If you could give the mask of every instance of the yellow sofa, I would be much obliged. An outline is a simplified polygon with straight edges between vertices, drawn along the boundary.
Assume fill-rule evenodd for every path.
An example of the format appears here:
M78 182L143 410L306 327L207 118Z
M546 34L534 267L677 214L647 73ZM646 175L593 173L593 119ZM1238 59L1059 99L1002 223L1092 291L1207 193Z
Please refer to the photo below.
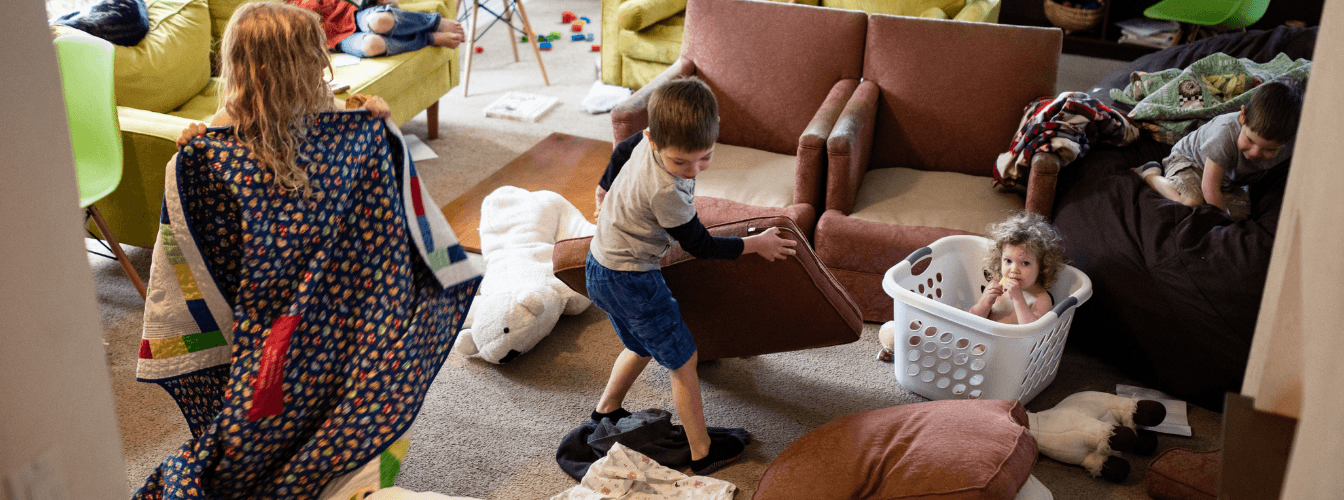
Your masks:
M602 0L602 23L601 74L603 83L638 89L666 70L680 55L686 0ZM775 1L884 14L919 17L932 17L977 22L997 23L1001 0L771 0ZM793 40L790 33L780 33L778 38L770 42L781 44L806 43L806 40Z
M118 189L97 204L120 242L137 246L152 247L157 234L164 184L164 167L177 150L175 140L189 123L207 120L218 109L218 78L212 78L211 61L218 49L225 27L236 7L249 0L146 0L151 28L144 40L135 47L115 46L116 97L123 144L124 174ZM334 68L335 79L350 84L350 91L336 96L344 99L351 93L378 95L388 101L394 121L401 125L423 111L429 111L430 135L437 134L437 100L458 84L459 68L457 50L438 47L427 48L390 57L363 59L359 64ZM454 20L458 3L454 0L402 0L400 9L438 12L446 18Z

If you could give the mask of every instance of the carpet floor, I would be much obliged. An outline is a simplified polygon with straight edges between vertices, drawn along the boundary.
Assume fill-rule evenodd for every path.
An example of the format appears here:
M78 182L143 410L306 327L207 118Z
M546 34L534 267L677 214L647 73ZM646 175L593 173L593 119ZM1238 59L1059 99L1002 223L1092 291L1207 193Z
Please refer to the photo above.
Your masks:
M556 466L553 455L562 437L585 419L595 404L621 346L604 314L594 307L581 314L562 318L550 337L509 365L498 366L452 353L431 388L417 422L418 429L396 485L412 490L488 499L545 499L577 484ZM441 157L417 163L420 173L438 204L447 203L554 131L611 141L609 115L589 115L578 108L595 78L597 54L583 44L562 39L543 58L551 84L544 87L531 49L520 45L521 61L515 63L498 26L482 38L483 52L474 58L469 97L460 85L441 100L440 137L428 143ZM858 342L830 348L706 362L699 366L707 425L748 428L755 438L740 461L712 475L738 485L737 499L750 498L762 473L776 455L803 434L839 416L925 400L897 385L892 364L876 360L878 325L869 323ZM143 303L115 261L90 257L95 276L130 490L138 488L152 469L190 436L173 400L157 386L134 382ZM1129 457L1134 469L1127 481L1117 485L1089 477L1083 469L1041 457L1032 471L1059 499L1146 498L1144 478L1149 457ZM1084 390L1114 391L1116 383L1135 383L1112 368L1067 349L1056 382L1027 406L1034 411L1047 409L1069 394ZM535 124L483 117L483 108L510 90L559 96L560 104ZM1192 437L1160 436L1159 451L1173 447L1206 450L1218 447L1221 414L1191 406ZM652 365L634 385L626 401L627 409L673 408L667 371ZM560 31L560 12L569 11L598 20L600 4L595 0L527 2L528 13L537 32ZM150 249L126 248L143 277L148 277ZM427 125L423 114L404 125L403 131L425 137Z

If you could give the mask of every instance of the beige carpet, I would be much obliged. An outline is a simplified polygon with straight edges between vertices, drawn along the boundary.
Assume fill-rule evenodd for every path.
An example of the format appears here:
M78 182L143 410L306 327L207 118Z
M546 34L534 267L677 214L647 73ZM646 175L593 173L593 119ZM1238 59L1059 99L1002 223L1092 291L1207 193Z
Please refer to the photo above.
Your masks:
M544 499L576 484L554 462L555 448L564 434L583 421L596 402L620 346L605 316L595 307L580 315L562 318L553 333L536 348L505 367L451 354L433 385L418 420L418 430L397 484L408 489L488 499ZM485 50L474 63L470 97L463 97L460 86L441 101L441 138L429 144L441 157L418 164L437 203L446 203L554 131L611 141L608 115L587 115L577 106L594 80L597 53L587 52L587 45L560 39L555 50L543 56L552 85L544 88L531 51L521 47L522 62L515 63L498 26L484 37ZM877 324L867 324L860 342L830 348L703 363L700 368L707 424L747 428L755 437L741 461L712 475L738 485L738 499L749 499L764 468L790 443L813 428L842 415L923 400L902 390L894 378L892 365L875 360ZM141 300L115 262L91 256L97 285L130 488L134 490L157 464L190 436L171 398L156 386L133 381L141 324ZM1143 480L1148 457L1128 457L1136 469L1124 484L1116 485L1088 477L1083 469L1040 458L1033 471L1058 499L1146 498ZM1067 351L1056 382L1027 407L1038 411L1079 390L1114 391L1115 383L1132 381L1089 358ZM511 89L560 96L561 104L536 124L484 118L481 109ZM627 409L672 408L667 372L652 365L629 392ZM537 31L560 30L559 12L569 10L597 20L599 5L596 0L550 0L526 4ZM1221 415L1192 407L1193 438L1161 436L1159 448L1209 449L1217 445ZM143 276L148 277L150 250L127 248ZM425 136L424 115L404 125L404 131Z

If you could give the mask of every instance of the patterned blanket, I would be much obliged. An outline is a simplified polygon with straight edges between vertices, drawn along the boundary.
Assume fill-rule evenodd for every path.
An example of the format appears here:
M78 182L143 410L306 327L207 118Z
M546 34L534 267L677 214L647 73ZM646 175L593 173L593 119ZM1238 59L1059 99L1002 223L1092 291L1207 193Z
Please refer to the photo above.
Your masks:
M1111 98L1134 107L1128 116L1141 124L1142 129L1160 143L1173 144L1196 128L1216 116L1237 110L1248 101L1253 94L1246 92L1266 81L1277 78L1292 79L1304 89L1311 70L1311 61L1304 59L1293 60L1281 52L1272 60L1263 64L1244 58L1239 59L1222 53L1215 53L1194 62L1184 69L1174 68L1153 73L1135 72L1130 77L1130 83L1123 89L1111 89Z
M277 190L268 171L259 167L226 127L212 129L183 148L166 170L166 192L150 277L137 379L161 385L178 403L194 436L164 460L136 494L136 498L204 499L263 498L356 498L393 482L407 448L410 429L429 386L449 352L480 279L480 258L466 254L418 179L397 127L359 111L316 114L310 138L301 149L314 193L310 198Z
M1035 153L1053 153L1059 155L1062 166L1086 154L1092 141L1119 145L1128 144L1138 138L1138 127L1122 114L1082 92L1065 92L1056 97L1040 97L1028 105L1008 152L999 155L993 172L996 186L1011 189L1025 187L1032 158Z

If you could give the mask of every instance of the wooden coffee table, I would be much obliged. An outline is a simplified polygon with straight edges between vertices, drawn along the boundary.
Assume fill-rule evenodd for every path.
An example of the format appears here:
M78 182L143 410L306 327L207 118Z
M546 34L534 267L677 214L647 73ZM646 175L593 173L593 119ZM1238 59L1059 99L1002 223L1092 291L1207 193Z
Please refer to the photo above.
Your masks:
M607 165L613 146L610 142L579 137L556 132L552 134L456 199L442 207L442 211L457 235L463 248L472 252L480 253L480 237L479 232L481 203L486 196L501 186L514 186L531 191L548 190L561 194L592 222L595 209L594 190Z

